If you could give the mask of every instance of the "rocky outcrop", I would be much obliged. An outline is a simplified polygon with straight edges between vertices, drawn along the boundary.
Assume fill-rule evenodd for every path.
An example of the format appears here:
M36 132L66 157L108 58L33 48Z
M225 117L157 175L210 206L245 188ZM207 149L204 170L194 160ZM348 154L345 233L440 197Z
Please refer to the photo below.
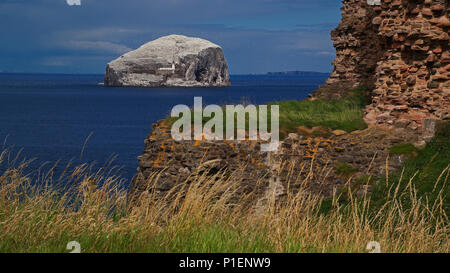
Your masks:
M260 143L253 141L174 141L170 135L170 128L162 121L153 125L152 132L145 141L145 150L139 158L138 173L134 179L129 196L132 204L146 191L158 196L163 196L174 188L180 188L180 185L188 185L195 175L207 173L210 177L222 170L228 175L235 175L234 179L239 181L239 187L236 191L236 196L242 196L252 193L255 202L271 189L276 189L277 197L281 198L288 193L296 194L300 187L314 193L329 197L348 183L368 190L369 181L365 181L360 185L361 179L375 181L375 177L382 176L386 170L392 171L399 167L406 159L406 155L389 155L390 148L394 145L417 142L417 136L405 128L392 130L386 130L375 128L349 133L335 131L333 136L327 138L319 137L308 137L292 134L282 141L278 153L261 153ZM341 171L338 166L344 166L347 170ZM354 188L357 192L362 189Z
M126 54L107 64L104 84L108 86L162 87L215 87L230 86L230 81L227 64L221 47L206 40L198 38L192 38L180 35L170 35L153 41L146 44L137 49Z
M372 125L385 125L389 127L405 126L417 131L421 130L424 119L450 119L450 35L449 2L445 0L343 0L342 21L332 34L337 56L334 62L334 70L326 84L314 93L318 97L340 97L340 90L366 84L372 91L373 103L365 110L365 121Z
M269 175L267 168L263 163L266 155L260 153L260 146L257 142L219 141L176 141L171 137L170 126L163 121L153 124L152 131L145 140L145 148L143 154L138 158L139 162L138 172L133 181L129 195L131 203L135 203L143 192L153 192L157 198L163 196L168 192L178 186L189 184L195 176L204 174L204 172L211 176L221 171L236 175L236 180L239 180L240 188L235 191L240 195L252 193L261 194L268 183Z

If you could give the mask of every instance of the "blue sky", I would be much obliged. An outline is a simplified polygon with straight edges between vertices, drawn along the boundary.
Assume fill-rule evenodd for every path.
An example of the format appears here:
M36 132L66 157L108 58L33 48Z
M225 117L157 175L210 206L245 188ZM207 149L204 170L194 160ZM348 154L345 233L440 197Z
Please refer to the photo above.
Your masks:
M330 32L339 22L341 1L337 0L81 0L81 6L69 6L65 0L0 0L0 71L22 72L75 73L103 73L106 63L147 42L168 34L180 34L204 38L222 46L232 74L263 73L270 71L302 70L328 72L332 69L331 62L334 58L335 52L330 39Z

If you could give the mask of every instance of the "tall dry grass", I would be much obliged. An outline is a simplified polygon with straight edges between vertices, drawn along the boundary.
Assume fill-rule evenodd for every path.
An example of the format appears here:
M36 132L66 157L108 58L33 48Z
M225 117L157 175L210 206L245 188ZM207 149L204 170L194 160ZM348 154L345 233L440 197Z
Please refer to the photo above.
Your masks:
M301 189L296 195L290 194L280 202L271 197L257 209L248 205L251 194L235 198L241 175L226 175L220 172L213 177L202 174L195 175L192 183L180 185L181 189L175 189L165 198L157 198L151 186L158 180L158 174L154 174L148 190L141 196L138 205L129 206L123 180L109 172L108 166L94 173L89 165L67 167L65 174L55 179L52 171L36 176L25 175L26 161L0 171L0 252L68 252L65 247L70 240L79 242L83 252L367 252L366 245L372 240L380 243L382 252L449 252L450 248L447 216L444 211L442 201L431 202L418 198L412 178L406 190L393 187L388 201L378 210L371 209L370 195L359 199L351 195L349 205L340 205L335 199L331 210L327 213L320 213L322 199ZM405 208L400 200L410 199L412 205ZM8 152L2 152L0 162L5 160Z

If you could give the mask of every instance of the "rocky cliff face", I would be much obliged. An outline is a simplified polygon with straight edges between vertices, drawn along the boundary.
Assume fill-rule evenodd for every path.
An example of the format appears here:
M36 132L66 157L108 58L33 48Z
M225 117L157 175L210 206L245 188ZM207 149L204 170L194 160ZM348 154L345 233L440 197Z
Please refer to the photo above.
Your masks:
M342 20L339 26L331 34L337 54L334 64L335 68L327 83L315 93L320 97L340 96L336 90L365 85L372 89L373 102L366 110L366 121L372 125L386 125L390 127L408 127L415 130L421 129L424 119L450 119L450 25L449 12L450 8L448 0L343 0Z
M188 87L213 87L230 86L230 81L227 64L222 49L217 45L205 40L198 38L194 38L178 35L170 35L145 44L135 51L130 52L111 62L107 65L105 79L106 86L169 87L173 86Z

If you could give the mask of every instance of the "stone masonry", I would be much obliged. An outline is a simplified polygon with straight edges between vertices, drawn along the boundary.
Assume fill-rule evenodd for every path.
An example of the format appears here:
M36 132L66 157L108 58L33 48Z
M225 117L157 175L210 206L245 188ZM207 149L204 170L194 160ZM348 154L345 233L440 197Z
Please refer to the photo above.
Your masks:
M319 97L339 96L339 90L362 85L368 86L372 91L373 102L365 111L365 121L371 125L384 125L389 127L406 126L414 130L420 130L425 119L450 119L450 25L449 12L450 8L448 0L386 0L378 1L356 0L343 0L342 20L338 27L331 32L337 55L334 65L334 70L326 84L314 94Z
M220 171L235 175L239 182L239 187L235 193L239 196L255 192L255 197L260 198L271 189L276 188L278 198L289 193L295 194L300 187L305 188L314 193L329 197L348 183L352 184L360 178L378 177L383 175L387 168L392 171L399 167L407 157L406 155L389 155L389 150L393 145L416 142L416 135L411 133L409 129L399 128L393 130L374 128L325 138L321 137L308 137L295 134L291 134L281 142L278 152L269 154L260 152L260 143L253 141L176 141L171 138L169 127L163 120L153 125L153 130L145 141L145 149L143 155L139 157L138 174L134 179L130 193L131 202L138 199L143 192L149 192L154 193L158 196L163 196L175 187L189 183L197 174L206 172L210 176ZM336 168L337 164L344 164L353 170L349 173L343 174ZM156 183L150 182L157 176Z

